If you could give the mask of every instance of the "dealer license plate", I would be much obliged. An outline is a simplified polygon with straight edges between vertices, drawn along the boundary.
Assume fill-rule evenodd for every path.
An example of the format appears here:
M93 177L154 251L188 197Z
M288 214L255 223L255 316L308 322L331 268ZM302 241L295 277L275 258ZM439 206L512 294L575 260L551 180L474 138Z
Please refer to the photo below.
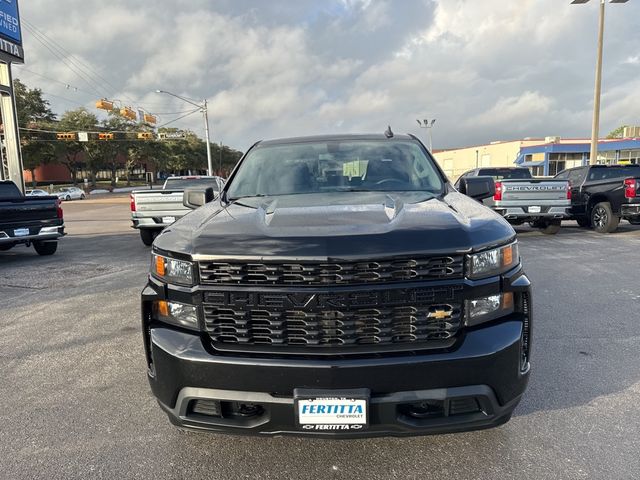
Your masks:
M529 213L540 213L541 211L541 207L539 206L530 206L529 209Z
M308 396L297 390L295 405L298 424L302 430L317 431L351 431L365 429L368 425L368 390L349 392L323 392L322 396Z
M166 217L162 217L162 223L166 224L170 224L175 222L176 220L176 218L172 216L164 216Z
M29 229L27 228L21 228L17 229L14 229L14 234L16 237L25 236L29 235Z

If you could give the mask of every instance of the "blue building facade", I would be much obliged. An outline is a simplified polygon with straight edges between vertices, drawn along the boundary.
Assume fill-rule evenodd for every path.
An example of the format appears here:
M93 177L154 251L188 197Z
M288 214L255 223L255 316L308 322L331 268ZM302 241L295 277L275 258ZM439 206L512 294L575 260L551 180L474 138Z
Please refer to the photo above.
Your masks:
M588 164L590 155L590 142L578 141L574 143L565 141L522 147L519 154L514 163L519 166L531 168L533 174L539 176L552 176L565 169ZM601 140L598 144L598 164L640 164L640 138L627 139Z

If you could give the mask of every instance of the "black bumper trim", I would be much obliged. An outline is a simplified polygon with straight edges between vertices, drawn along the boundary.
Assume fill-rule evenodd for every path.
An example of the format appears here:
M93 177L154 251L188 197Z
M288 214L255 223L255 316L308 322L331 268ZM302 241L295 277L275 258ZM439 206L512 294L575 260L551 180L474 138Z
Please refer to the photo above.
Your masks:
M181 390L174 409L159 401L160 406L167 414L172 424L189 430L269 436L289 435L337 438L352 438L386 436L406 436L445 433L491 428L498 426L508 421L522 396L517 397L504 405L500 405L492 389L485 385L471 385L473 386L399 392L371 397L369 414L371 421L369 428L362 430L338 431L320 431L299 429L295 423L294 398L274 396L268 393L235 391L185 387ZM253 421L237 421L190 413L189 406L191 401L205 399L260 404L265 411ZM481 408L478 412L422 419L410 418L401 412L400 405L422 401L439 401L448 402L465 398L475 398Z

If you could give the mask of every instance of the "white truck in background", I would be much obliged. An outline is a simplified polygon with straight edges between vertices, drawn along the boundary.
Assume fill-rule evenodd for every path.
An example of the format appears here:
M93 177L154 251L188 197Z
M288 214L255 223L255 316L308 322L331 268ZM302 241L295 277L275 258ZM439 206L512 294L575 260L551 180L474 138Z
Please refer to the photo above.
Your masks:
M494 180L495 188L494 196L483 200L484 204L503 216L510 223L514 225L520 225L526 222L530 223L532 227L540 229L544 234L557 234L561 227L561 221L569 218L568 210L571 205L571 189L568 181L544 178L534 178L527 168L517 167L481 167L466 172L456 181L455 188L460 189L461 179L469 177L490 177Z
M216 176L178 176L167 178L161 190L141 190L130 192L130 206L133 225L131 227L139 230L142 242L149 247L160 231L191 211L183 205L183 193L186 188L204 188L213 187L216 196L226 182L223 178Z

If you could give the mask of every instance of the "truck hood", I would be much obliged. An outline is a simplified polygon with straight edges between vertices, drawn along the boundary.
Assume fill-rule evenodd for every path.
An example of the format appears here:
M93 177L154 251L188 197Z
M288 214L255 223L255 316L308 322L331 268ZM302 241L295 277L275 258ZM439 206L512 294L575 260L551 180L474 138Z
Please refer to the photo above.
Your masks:
M327 196L315 194L243 199L226 206L216 201L190 213L163 231L156 239L154 248L191 256L242 257L342 258L379 257L425 253L446 253L467 252L508 241L516 236L511 226L497 214L466 196L453 191L439 197L430 197L421 192L403 194L375 192L332 194L331 205L327 205Z

